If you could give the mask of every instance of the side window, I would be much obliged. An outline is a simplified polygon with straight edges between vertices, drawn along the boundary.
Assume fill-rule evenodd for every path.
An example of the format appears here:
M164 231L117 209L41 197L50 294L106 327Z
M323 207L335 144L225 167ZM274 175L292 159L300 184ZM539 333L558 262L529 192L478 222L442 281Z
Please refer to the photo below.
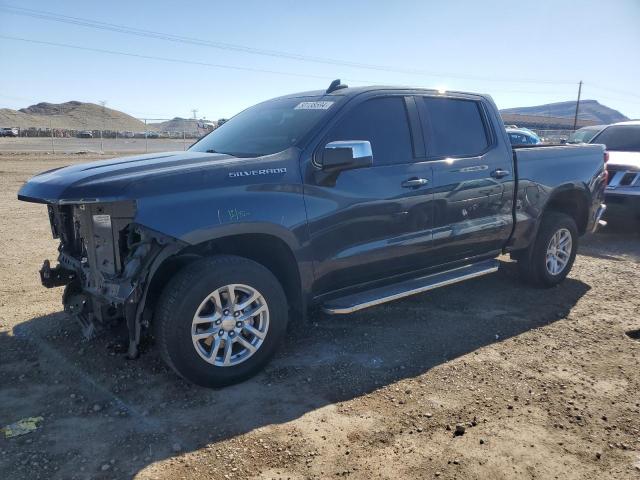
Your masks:
M521 134L515 133L509 133L510 139L512 144L515 145L520 145L527 144L531 143L529 139L525 136Z
M412 145L405 104L403 97L382 97L368 100L355 107L342 118L337 125L333 127L328 137L328 141L347 140L367 140L371 142L374 166L408 163L412 161L413 157Z
M429 155L437 157L464 156L474 156L479 155L488 147L489 143L485 126L479 104L475 101L447 98L423 97L423 102L421 110L424 137Z

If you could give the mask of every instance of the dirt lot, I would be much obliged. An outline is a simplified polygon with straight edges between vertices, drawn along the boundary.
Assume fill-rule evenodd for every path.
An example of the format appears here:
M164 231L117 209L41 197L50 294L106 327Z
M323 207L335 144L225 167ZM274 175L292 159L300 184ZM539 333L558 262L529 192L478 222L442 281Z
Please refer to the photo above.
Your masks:
M640 327L640 236L636 225L627 232L605 232L584 239L573 272L564 284L552 290L535 290L520 283L506 258L498 274L344 317L313 316L311 326L293 328L287 343L264 373L240 385L211 391L185 384L164 366L149 342L139 360L127 361L119 351L119 332L110 332L91 342L81 342L79 328L61 313L60 289L47 290L40 286L37 272L43 258L56 258L44 206L17 202L16 192L24 180L36 172L92 158L78 155L48 156L0 154L0 427L26 417L43 416L37 431L7 440L0 434L0 479L70 478L215 479L274 478L350 478L567 479L640 478L640 343L624 333ZM457 423L465 427L464 435L454 435Z

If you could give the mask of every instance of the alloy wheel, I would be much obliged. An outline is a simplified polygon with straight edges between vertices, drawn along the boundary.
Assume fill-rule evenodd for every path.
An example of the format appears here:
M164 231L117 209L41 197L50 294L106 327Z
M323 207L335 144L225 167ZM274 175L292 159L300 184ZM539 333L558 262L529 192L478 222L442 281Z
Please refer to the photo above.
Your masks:
M219 288L209 294L198 307L192 321L191 334L194 347L201 358L210 364L220 367L235 366L247 360L262 346L269 329L269 311L268 306L262 294L253 287L242 284L230 284Z
M570 231L565 228L561 228L552 236L547 247L546 256L546 268L549 273L554 276L560 274L566 267L571 257L572 247L572 237Z

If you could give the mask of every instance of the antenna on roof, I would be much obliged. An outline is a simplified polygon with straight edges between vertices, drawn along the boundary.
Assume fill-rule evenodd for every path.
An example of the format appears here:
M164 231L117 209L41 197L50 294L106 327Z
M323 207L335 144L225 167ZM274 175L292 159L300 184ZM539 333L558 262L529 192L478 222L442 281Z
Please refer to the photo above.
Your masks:
M340 89L348 88L348 85L344 84L341 84L341 83L340 79L335 79L337 80L332 81L329 87L326 91L326 95Z

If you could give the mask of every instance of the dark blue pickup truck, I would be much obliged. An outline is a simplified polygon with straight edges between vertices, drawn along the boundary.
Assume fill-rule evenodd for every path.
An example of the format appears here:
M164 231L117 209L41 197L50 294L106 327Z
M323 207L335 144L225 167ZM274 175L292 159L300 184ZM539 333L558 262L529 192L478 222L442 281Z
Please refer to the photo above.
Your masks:
M219 386L245 379L263 367L285 335L287 323L303 321L311 307L317 306L329 314L343 314L497 271L499 254L510 253L529 282L548 287L561 283L573 265L580 235L595 229L600 220L606 177L602 145L511 147L499 113L490 97L466 93L387 87L348 88L336 81L328 89L280 97L246 109L185 151L112 159L47 171L30 179L19 192L19 199L46 204L54 238L60 238L58 265L45 262L40 273L45 287L66 286L63 296L64 309L79 322L88 338L105 324L124 320L129 332L129 356L136 357L141 334L148 329L154 332L158 348L169 365L182 376L200 385Z

